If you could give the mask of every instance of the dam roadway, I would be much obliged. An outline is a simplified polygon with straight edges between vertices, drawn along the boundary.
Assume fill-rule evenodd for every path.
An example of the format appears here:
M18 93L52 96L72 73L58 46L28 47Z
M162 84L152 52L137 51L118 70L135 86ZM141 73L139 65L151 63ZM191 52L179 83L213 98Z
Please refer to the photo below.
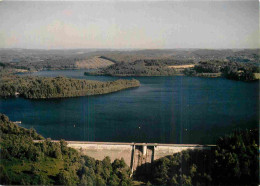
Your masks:
M203 150L210 149L215 147L215 145L210 145L188 144L171 144L149 143L137 143L107 142L101 142L79 141L66 141L69 147L73 148L79 151L83 154L96 159L97 160L103 160L107 156L109 156L112 162L116 159L124 159L126 164L131 168L132 173L140 166L144 164L150 163L157 159L180 152L184 150ZM36 142L41 142L41 140L33 140ZM52 142L61 142L56 140L52 140Z

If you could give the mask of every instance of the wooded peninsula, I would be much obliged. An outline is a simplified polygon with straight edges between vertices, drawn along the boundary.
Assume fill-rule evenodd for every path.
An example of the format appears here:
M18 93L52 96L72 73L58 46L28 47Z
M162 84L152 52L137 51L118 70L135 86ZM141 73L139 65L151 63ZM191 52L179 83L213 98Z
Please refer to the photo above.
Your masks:
M190 60L167 60L163 59L153 60L150 59L146 60L138 60L134 62L128 63L123 62L114 64L110 66L94 71L83 73L86 75L96 75L119 76L167 76L184 75L188 76L209 77L223 77L229 79L243 81L253 81L259 79L259 68L257 64L249 63L231 62L215 60L203 61L196 63Z
M2 76L0 82L0 97L19 96L30 99L35 99L58 98L71 97L84 96L97 95L110 93L126 89L140 86L140 82L134 79L130 80L125 80L119 79L121 80L103 82L99 81L85 80L75 79L63 77L57 77L53 78L49 77L44 77L22 76L11 75L7 76Z

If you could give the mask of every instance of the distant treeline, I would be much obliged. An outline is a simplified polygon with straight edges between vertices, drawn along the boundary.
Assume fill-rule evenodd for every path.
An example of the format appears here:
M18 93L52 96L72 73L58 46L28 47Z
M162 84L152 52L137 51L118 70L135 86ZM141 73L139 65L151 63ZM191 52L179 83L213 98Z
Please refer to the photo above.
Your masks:
M169 68L169 66L173 66L195 64L190 60L172 60L160 59L158 60L139 60L131 63L119 62L106 68L90 72L85 72L85 75L97 75L120 76L172 76L180 74L184 74L190 76L213 77L217 77L222 76L230 79L244 81L252 81L257 79L256 74L259 73L259 67L257 64L222 61L203 61L196 63L194 68L187 68L183 69ZM104 59L112 60L108 58Z
M259 73L259 66L255 64L245 63L232 62L216 61L206 61L204 62L200 62L192 69L185 69L184 72L186 75L199 76L204 73L215 73L221 73L223 77L225 77L229 79L244 81L251 81L256 80L255 73Z
M177 72L174 68L170 68L167 66L176 65L180 65L193 64L193 62L189 60L169 60L162 59L158 60L139 60L132 63L123 63L123 62L112 65L106 68L102 69L92 72L85 72L85 75L100 75L119 76L172 76L178 74L178 70Z
M244 62L259 63L259 49L244 49L240 50L224 49L220 50L208 49L162 49L164 50L156 49L151 49L147 50L143 50L121 51L112 51L101 55L113 59L118 62L127 62L125 63L133 62L139 60L155 59L182 60L192 60L195 62L211 60L227 60L231 62Z
M140 82L134 79L132 80L120 80L104 82L88 80L84 80L74 79L62 77L51 78L47 77L37 77L27 76L23 77L19 76L8 76L2 76L0 82L0 97L16 96L18 95L27 98L31 99L54 98L85 96L94 95L105 94L129 88L136 87L140 86Z
M146 164L140 167L138 167L133 178L148 183L147 185L226 185L259 185L259 156L258 152L259 144L258 129L255 130L236 131L230 135L220 138L217 142L216 147L211 150L188 150L158 159L150 164Z
M9 121L8 117L0 113L0 146L1 150L0 163L0 184L3 185L87 185L91 186L98 185L103 186L108 185L115 186L132 185L132 181L130 177L130 169L126 164L123 159L117 159L112 163L109 157L105 157L103 161L99 161L84 155L74 149L68 147L65 141L61 139L60 143L54 143L49 139L45 139L32 129L25 129ZM33 140L37 140L40 139L45 141L38 143L34 143Z
M95 56L102 56L102 58L107 59L116 63L124 62L125 63L131 63L138 60L152 60L150 59L160 60L164 59L171 60L191 60L196 63L200 61L217 60L227 60L231 62L255 63L259 63L259 49L244 49L238 50L226 49L222 50L202 49L167 49L159 50L161 49L138 50L117 50L119 51L111 50L88 49L56 50L42 50L20 49L0 49L0 62L10 65L12 68L23 69L31 71L40 70L77 69L78 68L76 64L78 60L79 61L85 60Z

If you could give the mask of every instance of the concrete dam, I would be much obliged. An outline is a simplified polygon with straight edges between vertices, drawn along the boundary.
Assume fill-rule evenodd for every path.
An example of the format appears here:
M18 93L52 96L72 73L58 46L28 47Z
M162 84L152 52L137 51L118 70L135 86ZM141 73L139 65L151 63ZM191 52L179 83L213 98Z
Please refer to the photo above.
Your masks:
M186 150L190 149L193 150L197 149L198 150L210 149L216 145L208 145L186 144L170 144L148 143L129 143L107 142L96 142L74 141L65 141L69 144L67 146L78 150L85 155L92 157L98 160L103 160L107 156L109 156L112 162L116 159L120 159L123 158L128 166L132 169L132 173L140 166L144 164L153 162L154 160ZM53 140L53 142L58 142L60 141Z

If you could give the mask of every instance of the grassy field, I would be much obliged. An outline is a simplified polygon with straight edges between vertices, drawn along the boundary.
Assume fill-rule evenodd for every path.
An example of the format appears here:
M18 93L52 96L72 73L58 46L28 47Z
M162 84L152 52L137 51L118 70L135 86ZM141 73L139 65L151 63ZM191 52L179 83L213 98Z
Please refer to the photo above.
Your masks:
M75 65L76 65L77 68L86 69L91 69L102 68L107 67L114 64L115 63L111 61L106 59L100 58L100 56L96 56L94 57L89 59L78 61L77 61Z
M260 79L260 73L254 73L255 79Z
M169 68L178 69L192 68L196 65L193 64L189 64L191 65L174 65L168 66Z

